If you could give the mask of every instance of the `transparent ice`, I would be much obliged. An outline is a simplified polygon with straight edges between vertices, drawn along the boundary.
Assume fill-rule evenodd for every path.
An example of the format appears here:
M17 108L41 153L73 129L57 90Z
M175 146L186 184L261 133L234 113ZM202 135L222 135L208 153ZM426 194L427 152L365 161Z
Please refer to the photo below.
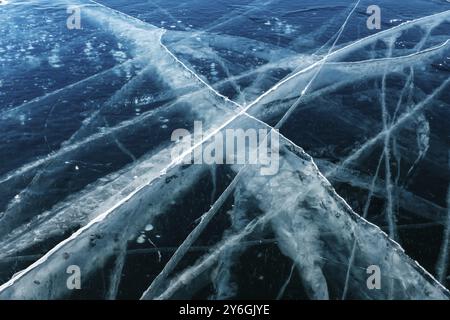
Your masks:
M255 298L282 299L444 299L450 298L448 262L450 227L450 89L450 5L444 1L432 1L429 8L384 24L382 31L354 30L366 20L364 1L339 1L331 6L314 6L312 0L288 10L277 1L253 1L235 5L205 25L193 25L180 19L187 7L201 6L208 1L178 2L164 6L164 2L136 2L133 6L114 1L80 1L83 30L65 30L66 8L77 1L8 2L0 12L0 56L0 195L0 299L65 299L69 298L202 299ZM276 175L264 176L257 165L187 165L182 162L195 149L213 142L214 136L230 128L280 130L280 169ZM177 128L190 129L199 120L208 134L187 153L173 160L170 133ZM82 290L70 290L66 285L69 265L78 265L82 272ZM373 264L381 267L381 290L371 290L366 286L367 268ZM297 16L313 12L317 13L318 25L312 28ZM49 12L44 20L40 11ZM238 34L247 25L246 34Z

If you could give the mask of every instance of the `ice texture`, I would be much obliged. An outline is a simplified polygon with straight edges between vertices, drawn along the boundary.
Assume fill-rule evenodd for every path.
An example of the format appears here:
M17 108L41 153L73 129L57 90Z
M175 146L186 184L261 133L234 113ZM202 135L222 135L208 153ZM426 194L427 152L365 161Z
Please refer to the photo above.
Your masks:
M383 30L355 35L354 24L366 25L358 10L366 11L360 1L339 1L340 5L294 9L280 6L281 13L273 12L274 1L248 1L206 25L184 22L176 9L155 3L153 14L142 10L148 4L138 1L133 5L85 0L32 3L7 2L0 13L2 34L15 33L0 39L0 146L2 163L0 170L0 299L66 299L70 298L199 299L261 298L278 299L450 299L448 259L450 226L449 107L450 11L447 4L438 3L397 25L384 25ZM279 169L275 175L261 175L261 165L226 165L186 164L184 160L197 150L209 145L227 129L264 129L275 134L280 140ZM180 128L191 130L195 121L202 121L205 137L177 158L172 157L171 131ZM66 6L78 4L82 11L83 30L65 31ZM81 269L82 290L71 290L67 285L67 267L75 265ZM310 30L295 19L311 10L318 13L321 27ZM367 287L368 268L375 265L381 270L381 289ZM17 29L19 17L39 32L27 33ZM39 9L52 12L46 24L40 21ZM173 8L190 11L182 1ZM14 48L15 38L28 48ZM34 81L19 85L31 73ZM238 34L246 24L250 30Z

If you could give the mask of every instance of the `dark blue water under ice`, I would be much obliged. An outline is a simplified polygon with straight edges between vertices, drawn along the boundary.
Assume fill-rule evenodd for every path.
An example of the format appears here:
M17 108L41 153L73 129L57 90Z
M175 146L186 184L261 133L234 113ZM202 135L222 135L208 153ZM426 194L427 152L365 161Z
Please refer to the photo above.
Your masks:
M12 285L0 287L0 297L138 299L190 233L236 175L235 167L221 166L205 169L179 168L160 178L168 188L156 187L149 209L138 204L150 198L137 194L118 209L133 213L98 232L84 234L58 249L45 261L43 255L144 184L167 158L154 159L170 145L170 134L177 128L191 128L196 119L218 126L235 113L235 107L206 89L192 73L211 85L217 92L245 107L285 78L317 62L331 52L349 46L352 50L325 66L298 107L279 131L311 157L342 199L357 214L382 229L406 251L396 260L375 241L358 249L346 298L380 299L387 298L432 298L399 277L407 255L420 264L420 281L427 281L448 299L448 291L436 283L449 287L449 271L441 265L448 249L450 162L450 84L434 95L450 76L450 15L405 28L401 33L388 34L353 50L352 43L408 22L450 10L450 2L444 0L382 1L361 1L333 47L333 42L356 2L345 0L251 0L75 1L7 1L0 1L0 282ZM307 259L319 242L320 251L310 264L322 270L323 279L312 271L289 255L280 234L280 224L264 225L241 240L242 244L222 252L216 263L196 274L196 280L166 297L211 299L238 298L319 299L323 289L312 290L313 284L327 282L328 298L342 299L354 229L349 221L345 226L311 216L298 222L299 230L298 260ZM288 202L280 198L264 202L268 195L248 181L248 188L238 187L170 276L170 280L194 266L219 245L266 212L293 210L281 207ZM274 127L299 96L306 83L300 76L249 110L249 114ZM365 264L375 261L400 266L385 278L396 278L394 288L379 294L365 291ZM55 289L65 260L90 265L81 290L71 291ZM408 120L385 141L380 139L335 173L327 175L383 130L383 98L387 109L385 116L393 123L408 114ZM69 30L66 26L68 4L81 6L81 30ZM381 7L381 30L368 30L366 8L372 4ZM298 214L316 207L313 199L298 202ZM393 210L397 235L389 234L388 210ZM301 182L319 174L315 170L297 174ZM285 178L287 192L302 191ZM166 30L160 41L178 60L167 54L158 40L160 30ZM158 212L145 222L144 217L147 210ZM16 279L18 272L31 265L25 276ZM324 214L335 215L323 200ZM390 57L388 41L395 35ZM329 230L344 237L329 238ZM409 268L404 277L416 276ZM84 256L85 249L99 252ZM261 125L248 120L246 126ZM283 188L274 186L274 195Z

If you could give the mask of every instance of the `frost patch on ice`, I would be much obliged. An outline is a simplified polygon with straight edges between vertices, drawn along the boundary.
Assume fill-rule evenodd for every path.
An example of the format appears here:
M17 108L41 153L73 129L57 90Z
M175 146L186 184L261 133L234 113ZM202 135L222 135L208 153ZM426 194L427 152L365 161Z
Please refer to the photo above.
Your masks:
M270 20L264 23L268 26L274 25L271 29L271 31L281 34L289 35L295 32L297 28L294 26L290 24L285 21L283 21L278 18L273 18L271 23L271 21Z
M449 47L448 38L433 35L432 28L450 19L450 11L417 19L336 48L353 11L348 14L341 28L317 54L297 54L294 50L277 48L263 42L201 31L195 32L165 31L102 5L86 7L86 16L117 38L117 49L109 53L124 65L21 105L5 119L22 126L32 110L45 119L45 125L51 124L54 101L63 104L74 91L81 98L93 84L92 79L109 85L109 76L120 82L110 95L86 110L79 126L60 148L17 168L0 179L1 186L13 190L0 220L0 229L9 231L0 238L1 260L12 259L31 248L59 239L57 244L42 257L30 258L31 264L0 287L0 298L59 298L66 297L64 265L73 262L82 267L88 278L112 261L105 298L117 298L129 248L138 245L137 254L157 251L160 264L162 248L157 248L148 235L158 226L157 243L169 241L178 230L162 227L163 223L185 224L188 236L175 243L168 261L155 278L144 277L148 287L141 297L163 299L193 295L199 286L211 288L210 299L234 298L246 284L233 271L248 266L242 262L253 238L257 246L264 245L265 236L270 232L272 249L286 257L288 269L274 286L273 297L283 297L291 285L302 287L311 299L328 299L333 295L344 298L377 299L395 298L447 299L449 292L426 271L408 257L395 241L400 194L412 194L401 185L401 173L413 177L414 170L433 150L432 122L423 111L440 98L450 81L444 80L426 95L418 86L425 78L414 72L418 65L425 74L430 63ZM272 130L282 127L294 118L306 122L316 120L294 114L307 109L319 112L327 104L340 108L327 113L335 120L345 118L348 122L343 131L367 124L380 132L367 132L358 144L338 146L347 153L331 157L337 162L322 174L311 157L287 137L279 135L283 142L280 172L271 177L259 176L257 167L238 167L216 168L182 165L183 158L228 128L262 128ZM170 154L172 145L159 136L178 123L185 124L191 118L203 120L209 133L185 154L173 160ZM356 97L357 102L375 105L376 114L369 116L350 112L338 89L380 80L374 96ZM359 217L324 176L341 180L368 192ZM378 291L366 291L360 284L366 275L363 266L378 263L387 272L383 281L393 283ZM200 208L208 208L189 220L190 208L177 217L172 211L175 204L185 204L189 194L201 183L208 186L198 199ZM100 175L72 193L53 200L54 186L67 185L65 179L69 174L81 180L93 173ZM383 201L384 207L376 213L388 218L389 237L379 228L365 220L375 195ZM217 240L207 246L195 246L228 202L232 204L225 214L226 224L215 223ZM394 42L406 31L414 27L422 29L424 36L412 51ZM357 166L376 145L382 152L374 158L377 168L364 180ZM92 162L107 145L127 163L109 171L113 156L99 166ZM279 34L291 35L301 28L275 18L263 23ZM405 80L392 106L388 77L394 74ZM441 258L436 270L440 281L446 278L448 241L443 241ZM48 60L53 68L61 67L62 52L54 47ZM200 258L181 268L181 262L193 249L201 253ZM56 275L41 286L36 285L35 278L42 273ZM274 275L255 269L254 280L273 279ZM90 58L98 50L87 41L83 53ZM156 94L146 86L149 79L157 82L162 92ZM141 146L141 133L149 128L152 136ZM258 264L264 265L267 252L258 250ZM385 42L388 49L375 51L374 44ZM222 176L226 176L226 190L219 194ZM37 207L48 200L51 205L35 214ZM365 59L348 61L355 53L360 53ZM406 148L400 144L412 136L413 143ZM322 136L307 132L323 146ZM411 174L403 168L393 168L408 162ZM323 154L339 148L330 144ZM274 127L267 125L269 119L274 121ZM436 216L432 223L442 223ZM135 47L127 49L130 41ZM431 209L430 201L423 201Z
M124 51L116 50L111 50L111 55L115 58L117 62L122 63L127 59L127 55Z
M51 51L50 55L48 59L49 64L54 68L59 68L63 65L61 65L60 54L60 50L59 46L55 46Z

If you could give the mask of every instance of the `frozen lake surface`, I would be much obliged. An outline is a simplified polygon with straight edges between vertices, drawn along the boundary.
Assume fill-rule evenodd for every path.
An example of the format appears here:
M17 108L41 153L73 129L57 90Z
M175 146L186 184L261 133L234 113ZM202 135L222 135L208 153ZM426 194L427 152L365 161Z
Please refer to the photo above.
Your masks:
M0 268L0 299L450 299L449 243L450 233L450 2L443 0L388 1L312 0L135 1L115 0L34 1L0 0ZM279 164L277 174L263 175L258 164L186 164L184 156L209 145L227 129L256 129L274 132L279 140ZM206 133L185 155L173 158L171 135L177 128L193 131L195 122L201 122ZM380 28L368 28L369 5L380 7Z

